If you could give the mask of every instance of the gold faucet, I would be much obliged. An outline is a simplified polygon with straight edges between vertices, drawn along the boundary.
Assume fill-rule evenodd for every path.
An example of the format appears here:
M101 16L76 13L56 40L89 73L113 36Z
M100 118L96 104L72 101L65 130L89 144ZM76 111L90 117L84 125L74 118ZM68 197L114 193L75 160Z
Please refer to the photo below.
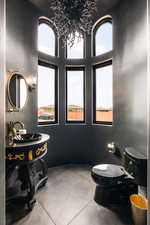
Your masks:
M25 127L24 123L19 121L15 122L13 124L14 128L16 124L20 124L21 128L24 129Z
M12 120L9 124L9 136L11 136L16 137L14 136L18 135L18 132L16 128L15 127L18 123L20 125L23 130L24 128L25 127L23 122L18 121L16 122L12 122Z
M19 124L21 128L22 129L26 128L25 127L24 123L19 121L15 122L13 122L13 125L12 130L15 136L21 134L18 132L20 131L16 129L15 126Z
M15 127L18 123L20 125L23 130L25 126L24 127L24 123L19 121L15 122L10 121L9 125L8 136L8 145L12 146L13 144L14 146L14 137L18 135L20 135L19 130L18 131Z

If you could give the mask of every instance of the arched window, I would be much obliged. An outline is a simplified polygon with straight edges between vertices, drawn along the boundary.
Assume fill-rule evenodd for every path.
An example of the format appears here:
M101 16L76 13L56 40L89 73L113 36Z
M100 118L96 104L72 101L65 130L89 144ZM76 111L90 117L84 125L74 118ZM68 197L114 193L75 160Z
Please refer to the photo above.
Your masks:
M57 123L58 118L57 103L57 93L58 91L57 86L57 82L58 68L56 64L57 64L57 52L57 40L55 31L56 31L54 25L50 23L49 19L45 18L40 18L38 29L38 54L39 58L38 67L38 87L37 85L38 91L38 124L42 125L49 124L53 124ZM41 54L40 54L41 52L46 54L47 55ZM51 55L52 57L53 55L53 61L52 59Z
M47 22L42 22L39 24L38 31L38 50L43 53L54 56L56 55L56 39L55 34L53 30Z
M94 78L93 86L94 96L93 102L94 104L94 115L93 113L94 119L93 117L94 121L92 122L102 124L112 125L113 119L113 75L112 60L102 63L98 64L93 67L94 73L93 72Z
M96 26L94 30L94 55L97 56L108 52L112 50L112 41L113 43L112 38L113 40L112 35L112 20L109 18L107 18L101 21Z
M93 55L95 56L99 56L96 60L95 64L93 67L93 102L94 106L93 121L94 123L101 124L112 125L113 121L113 64L112 59L113 39L113 35L112 18L109 16L105 16L98 21L94 27L93 32ZM109 52L110 53L105 55L105 61L101 55L107 53Z
M71 48L68 44L67 49L67 58L72 59L76 59L85 57L84 56L84 41L82 37L79 41L78 38L75 38L75 41L73 46Z

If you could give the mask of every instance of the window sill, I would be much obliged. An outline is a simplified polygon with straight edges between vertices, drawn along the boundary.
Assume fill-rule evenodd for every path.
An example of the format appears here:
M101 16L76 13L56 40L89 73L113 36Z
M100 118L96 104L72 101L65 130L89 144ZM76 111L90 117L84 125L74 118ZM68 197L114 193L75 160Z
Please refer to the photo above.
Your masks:
M96 123L92 123L92 126L96 126L107 127L113 127L113 122L112 124L108 124Z
M38 123L38 127L42 127L49 126L59 125L59 123L40 123L42 124Z

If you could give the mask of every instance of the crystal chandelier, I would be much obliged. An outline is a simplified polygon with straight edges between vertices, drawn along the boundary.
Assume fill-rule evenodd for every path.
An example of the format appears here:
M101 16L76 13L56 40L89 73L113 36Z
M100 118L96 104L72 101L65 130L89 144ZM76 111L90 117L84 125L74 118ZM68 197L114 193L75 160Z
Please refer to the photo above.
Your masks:
M96 0L51 0L51 4L50 8L52 9L54 13L54 17L50 18L56 27L58 36L62 39L64 45L67 43L70 47L73 46L76 37L79 40L84 37L84 33L90 34L93 24L93 15L96 10Z

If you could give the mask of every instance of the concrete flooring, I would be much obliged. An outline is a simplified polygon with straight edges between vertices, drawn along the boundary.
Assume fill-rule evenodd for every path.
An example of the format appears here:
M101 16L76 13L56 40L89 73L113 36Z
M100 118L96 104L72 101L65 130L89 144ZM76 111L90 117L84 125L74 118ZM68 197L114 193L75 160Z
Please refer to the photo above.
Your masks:
M95 184L92 180L90 174L90 169L88 166L76 165L67 165L59 167L50 168L48 172L48 181L45 187L39 190L36 196L37 202L32 212L14 225L131 225L131 222L126 214L125 209L123 214L117 213L107 208L105 208L96 204L93 199L95 188Z

